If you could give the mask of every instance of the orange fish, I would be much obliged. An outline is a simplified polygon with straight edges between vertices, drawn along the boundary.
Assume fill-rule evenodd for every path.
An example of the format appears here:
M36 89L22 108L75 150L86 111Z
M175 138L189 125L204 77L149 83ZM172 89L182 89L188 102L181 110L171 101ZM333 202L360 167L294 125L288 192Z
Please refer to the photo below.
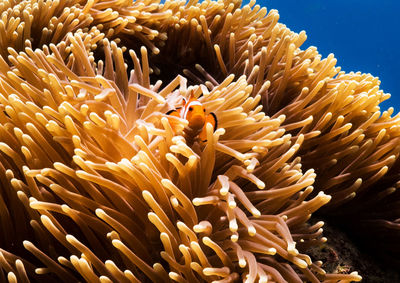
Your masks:
M189 122L188 126L190 129L188 134L192 136L198 134L200 140L204 142L207 141L206 124L209 123L213 126L215 132L217 125L217 119L215 114L211 112L206 115L206 111L201 102L194 98L192 93L188 101L185 99L183 99L183 106L169 111L165 114L185 119ZM170 124L175 131L174 121L170 118Z

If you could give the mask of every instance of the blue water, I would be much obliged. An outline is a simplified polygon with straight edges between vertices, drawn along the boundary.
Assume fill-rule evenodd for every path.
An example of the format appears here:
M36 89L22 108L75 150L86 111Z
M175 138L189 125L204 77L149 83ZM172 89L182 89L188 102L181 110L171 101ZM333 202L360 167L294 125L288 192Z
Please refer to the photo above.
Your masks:
M325 57L330 53L334 53L338 61L337 65L347 72L354 71L359 71L379 77L381 84L380 88L393 97L381 104L382 111L393 105L396 112L400 111L400 18L399 14L400 8L400 1L390 0L379 1L375 0L308 0L304 1L296 0L260 0L256 3L271 9L278 9L280 16L280 21L295 32L306 31L308 38L302 48L312 45L317 47L320 53Z
M257 0L257 4L272 9L277 9L280 14L280 22L283 23L295 32L306 31L308 38L302 48L304 49L311 45L317 47L319 52L325 57L332 52L338 60L337 66L341 66L342 70L347 72L354 71L359 71L379 77L381 83L380 87L385 93L390 93L392 97L381 104L381 109L385 110L391 106L395 108L395 113L400 111L400 0L304 0ZM243 0L243 4L248 4L249 0Z

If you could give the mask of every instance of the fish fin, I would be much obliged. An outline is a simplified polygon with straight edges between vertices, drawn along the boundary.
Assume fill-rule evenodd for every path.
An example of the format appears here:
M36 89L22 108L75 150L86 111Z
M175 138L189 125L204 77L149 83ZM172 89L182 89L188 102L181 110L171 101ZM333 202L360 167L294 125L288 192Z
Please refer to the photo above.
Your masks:
M180 117L180 115L181 107L178 108L169 110L167 113L166 111L166 115L170 115Z
M170 116L172 116L180 118L181 107L174 109L169 110L166 114ZM174 118L168 118L169 122L174 133L177 131L178 125L179 121L178 123Z
M189 101L191 99L195 99L194 96L194 89L192 89L189 96Z
M210 123L213 127L213 131L215 131L217 129L218 123L216 115L212 112L210 112L206 117L205 124L202 130L199 135L199 139L203 142L206 142L207 140L207 132L206 127L207 123Z
M218 127L218 121L216 116L215 113L211 112L207 115L206 119L206 123L209 122L213 125L214 129L214 132Z
M174 112L176 112L176 109L172 109L168 111L167 110L166 115L174 115Z

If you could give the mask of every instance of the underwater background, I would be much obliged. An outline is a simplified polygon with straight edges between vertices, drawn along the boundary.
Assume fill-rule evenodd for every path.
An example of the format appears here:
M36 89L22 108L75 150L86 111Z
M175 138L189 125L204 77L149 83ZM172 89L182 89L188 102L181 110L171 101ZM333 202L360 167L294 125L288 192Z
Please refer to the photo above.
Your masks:
M209 1L203 10L198 3L171 0L169 8L159 6L157 1L88 1L28 0L18 6L14 0L6 0L0 24L0 157L0 282L28 281L27 273L37 282L54 282L56 277L67 282L88 281L122 282L121 278L142 282L214 280L245 279L250 282L270 278L278 282L343 282L360 281L359 271L367 283L400 282L400 277L382 270L380 274L369 266L343 260L350 249L345 244L355 241L343 234L351 230L357 242L365 241L368 255L377 262L379 255L388 259L398 274L399 269L400 209L400 115L394 117L376 112L378 81L370 75L346 74L334 79L336 61L328 53L334 52L344 73L359 70L381 77L383 90L395 96L381 108L396 104L396 91L386 85L398 75L389 71L389 77L382 76L382 66L397 66L396 50L387 50L399 44L390 42L376 44L388 64L368 49L386 29L391 31L384 38L395 40L398 26L384 22L388 16L383 15L374 32L357 19L356 14L367 20L381 13L362 2L371 14L361 12L361 7L338 6L338 10L308 1L300 7L289 1L264 1L257 4L281 10L281 21L295 31L306 30L309 38L302 50L313 44L321 54L310 48L293 61L297 44L305 39L303 32L299 38L282 25L276 26L277 14L263 20L264 27L258 28L258 16L246 9L229 14L239 5L229 5L230 0ZM187 79L176 74L184 74L192 85L206 84L212 91L197 89L205 94L199 101L219 119L218 129L208 128L207 142L202 142L188 127L179 132L172 131L173 122L162 114L179 104L181 97L188 93ZM364 262L365 255L350 253L350 259ZM254 57L245 69L247 51ZM341 47L351 54L347 57L339 51ZM23 262L19 255L34 263ZM345 26L340 30L339 18ZM284 7L293 9L291 15Z
M380 87L383 91L392 95L390 99L381 104L381 110L385 110L389 107L394 107L395 113L400 111L400 94L399 90L400 74L400 19L399 15L400 1L390 0L381 1L371 0L362 1L356 0L337 0L333 1L319 0L308 0L304 1L292 0L257 0L257 4L268 9L278 9L280 16L279 21L295 32L306 31L307 40L300 48L304 50L310 46L316 46L323 57L327 57L329 53L333 53L338 61L336 66L341 66L343 71L360 71L364 73L370 73L380 79L381 83ZM243 1L244 5L250 1Z

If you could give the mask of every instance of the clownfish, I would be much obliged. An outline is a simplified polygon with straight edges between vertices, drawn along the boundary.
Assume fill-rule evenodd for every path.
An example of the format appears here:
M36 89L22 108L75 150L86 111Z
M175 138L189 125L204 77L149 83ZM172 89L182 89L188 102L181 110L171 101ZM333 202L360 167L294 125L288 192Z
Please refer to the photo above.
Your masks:
M207 114L205 109L201 102L194 98L192 93L188 101L183 97L183 106L175 109L170 110L165 114L172 116L178 117L187 120L190 133L188 134L193 136L198 134L200 140L203 142L207 141L206 125L209 123L213 126L213 130L215 131L217 127L217 118L215 114L211 112ZM175 130L174 124L175 125L174 121L170 118L170 123L173 129Z

